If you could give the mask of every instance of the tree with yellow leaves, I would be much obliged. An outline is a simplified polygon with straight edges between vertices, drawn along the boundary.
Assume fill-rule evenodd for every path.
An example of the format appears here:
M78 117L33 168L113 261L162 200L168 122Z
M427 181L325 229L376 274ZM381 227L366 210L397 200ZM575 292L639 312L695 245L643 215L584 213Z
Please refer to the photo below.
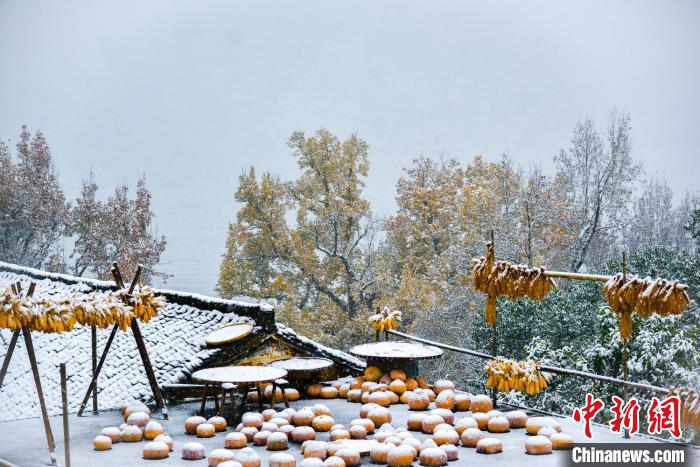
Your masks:
M302 173L295 179L285 183L265 172L259 180L253 167L240 176L235 199L244 206L238 211L236 222L230 225L225 254L220 270L218 289L221 296L247 295L277 301L283 316L292 314L315 318L305 321L316 329L300 329L304 332L332 334L339 330L339 324L369 314L377 297L375 260L378 223L372 216L369 203L363 196L364 181L368 172L367 143L354 134L343 142L323 128L310 137L298 131L291 135L288 143ZM288 222L293 217L295 221L292 226Z

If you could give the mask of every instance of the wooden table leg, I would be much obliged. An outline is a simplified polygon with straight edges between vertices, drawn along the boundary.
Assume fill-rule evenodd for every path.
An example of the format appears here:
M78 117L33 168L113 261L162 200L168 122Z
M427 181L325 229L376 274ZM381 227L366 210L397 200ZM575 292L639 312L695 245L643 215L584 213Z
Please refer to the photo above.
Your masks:
M44 395L42 389L38 367L32 341L31 332L27 325L22 330L34 379L45 429L51 462L51 465L56 465L55 443L45 403Z
M278 386L273 381L272 386L271 401L270 408L276 410L276 391Z
M2 367L0 370L0 388L1 388L6 374L19 336L20 330L14 330L6 354L3 361Z
M201 403L199 414L199 415L203 417L204 415L205 408L207 396L208 389L208 385L206 383L204 386Z
M261 413L264 409L263 402L263 392L261 383L257 383L258 401L258 406Z
M239 412L242 414L244 413L245 405L247 401L247 397L249 389L249 385L243 385L242 388L242 396L240 404Z

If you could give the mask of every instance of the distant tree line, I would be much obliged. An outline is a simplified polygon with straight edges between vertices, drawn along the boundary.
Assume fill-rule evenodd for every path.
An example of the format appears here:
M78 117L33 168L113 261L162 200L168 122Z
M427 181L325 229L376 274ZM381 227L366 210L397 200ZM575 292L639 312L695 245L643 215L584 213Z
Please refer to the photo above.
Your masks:
M131 198L126 184L120 186L104 201L98 199L98 188L91 171L84 180L80 194L73 204L67 201L58 179L46 138L39 130L32 135L23 125L14 152L8 144L0 139L0 261L58 272L68 272L80 276L88 275L103 279L111 279L111 263L117 262L126 277L131 277L139 263L144 265L143 279L148 282L157 277L164 279L168 275L156 269L166 245L165 236L159 236L154 232L150 193L143 178L138 179L135 196ZM72 245L68 252L66 244Z

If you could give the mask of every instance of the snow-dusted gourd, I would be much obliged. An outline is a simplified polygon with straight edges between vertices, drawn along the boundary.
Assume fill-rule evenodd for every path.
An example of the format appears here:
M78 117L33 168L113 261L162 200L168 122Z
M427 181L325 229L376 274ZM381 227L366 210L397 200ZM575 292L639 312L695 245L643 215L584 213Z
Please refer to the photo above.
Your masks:
M135 412L131 414L127 419L127 423L134 426L143 427L148 424L150 420L150 416L145 412Z
M151 421L144 427L143 434L143 438L146 440L155 440L156 437L164 433L165 431L163 427L159 422L155 421Z
M479 440L476 446L476 452L483 454L493 454L502 452L502 445L501 441L495 438L484 438Z
M481 440L485 438L485 436L481 430L477 428L468 428L462 432L461 436L461 440L462 446L470 448L476 447L477 443Z
M454 427L451 425L446 423L442 423L438 425L433 429L433 433L437 433L438 431L445 430L449 430L454 431Z
M312 422L312 427L318 432L328 432L335 423L334 419L327 415L321 415L314 418Z
M553 445L549 438L542 436L537 435L527 439L525 442L525 453L532 455L542 455L551 454Z
M331 430L329 437L330 441L335 441L343 439L350 439L351 437L350 433L348 430L342 429Z
M368 413L372 410L376 408L381 408L381 406L377 404L373 403L362 404L360 411L360 418L367 418Z
M300 400L301 396L298 390L294 388L286 388L285 391L286 396L288 401L293 402Z
M373 366L368 366L364 372L364 377L366 381L373 382L377 382L381 378L383 374L380 368Z
M275 424L278 428L279 427L290 424L289 420L285 418L279 417L275 417L270 419L267 423Z
M369 393L368 400L369 403L373 403L379 405L383 407L387 407L391 404L391 400L386 392L382 391L378 391L370 394Z
M442 450L438 448L428 448L420 452L419 459L420 465L425 466L441 466L447 464L447 454Z
M471 402L470 409L473 413L486 413L493 409L493 404L492 400L489 396L481 394L483 395L476 395L471 398Z
M324 442L320 441L311 440L306 442L301 445L301 451L305 458L318 458L324 460L327 456L327 452L328 444Z
M422 431L422 422L425 417L425 414L419 413L410 414L407 422L407 428L412 431Z
M323 386L319 384L313 384L307 387L307 395L311 398L319 398L323 389Z
M509 421L510 428L513 429L525 428L528 418L527 414L525 412L518 410L513 411L509 411L504 414L505 418Z
M408 399L407 404L410 410L415 411L422 411L427 410L430 404L430 400L428 394L414 392L414 395Z
M247 447L235 452L235 460L240 463L242 467L260 467L261 463L261 460L258 454L250 447Z
M551 435L550 440L552 443L552 448L555 450L569 450L573 448L574 440L570 435L562 433L555 433Z
M216 432L221 432L226 431L227 427L227 422L225 418L220 416L214 416L210 418L209 417L208 423L212 424L215 428Z
M441 393L441 392L446 390L450 390L454 392L456 390L455 385L452 381L448 380L437 380L433 385L433 391L437 394Z
M258 403L259 401L259 394L256 389L255 391L250 391L246 394L246 398L247 402L254 403Z
M242 467L242 465L238 462L234 460L230 461L226 461L222 463L219 464L218 467Z
M321 390L320 397L323 399L334 399L338 398L339 394L339 390L333 387L325 387Z
M335 456L340 457L345 463L346 467L355 467L361 465L361 457L359 452L357 449L350 447L345 447L338 450L335 454Z
M206 458L206 451L203 445L197 442L190 442L183 445L182 450L182 459L187 460L198 460Z
M160 459L164 459L169 457L170 448L165 442L157 441L153 441L146 444L143 448L142 455L144 459L155 460Z
M497 416L496 417L490 418L487 425L488 431L492 433L503 433L508 432L510 428L510 424L506 418Z
M367 437L368 433L366 428L362 425L354 425L350 427L348 431L351 439L364 439Z
M415 456L415 452L413 448L409 446L396 446L391 448L387 456L387 464L391 467L407 467L411 466L414 460Z
M342 424L336 423L336 424L332 426L330 431L339 430L344 430L345 428L346 427Z
M196 430L197 426L203 423L205 423L208 421L204 417L198 416L193 416L186 419L185 424L185 433L191 435L196 434Z
M361 400L363 392L361 389L351 389L347 394L346 399L347 397L348 402L361 402Z
M460 436L468 428L478 428L478 424L473 418L469 417L465 417L460 419L455 422L454 427Z
M405 381L407 388L408 391L412 391L418 388L418 383L416 379L412 378L407 378Z
M139 401L129 402L125 407L123 416L125 423L130 415L136 412L144 412L150 417L151 413L149 408L146 405Z
M161 442L165 443L168 447L171 452L174 450L174 443L172 438L166 434L162 434L157 436L154 440L154 441Z
M271 433L272 432L266 431L259 431L259 432L255 434L253 440L253 444L256 446L265 446L267 445L267 441Z
M411 436L410 436L403 439L400 445L405 445L410 446L414 448L416 455L415 453L416 456L421 452L422 448L421 442L415 438Z
M380 426L386 423L391 423L392 419L391 413L388 409L381 407L372 409L367 415L367 418L373 422L375 426Z
M388 454L392 446L380 443L373 446L370 451L370 459L373 464L386 464L387 460Z
M401 445L401 444L403 440L396 435L397 434L392 434L392 435L386 438L384 442L388 445L392 445L397 446Z
M277 431L278 427L276 424L268 422L264 422L260 430L258 431L267 431L272 432Z
M363 404L369 403L369 397L370 393L368 392L363 392L361 398L360 397L360 402Z
M351 420L350 424L350 428L357 425L362 426L365 428L367 433L369 434L374 432L376 428L376 427L375 423L371 420L367 418L362 418L358 419L355 419Z
M121 441L121 431L116 427L106 427L101 430L100 435L106 436L110 438L113 444Z
M399 398L400 403L404 404L408 404L408 401L416 394L412 391L408 390L404 391Z
M122 441L127 443L134 442L139 442L142 440L143 436L141 429L137 426L133 425L128 425L122 430L121 437Z
M407 391L407 386L406 384L403 380L399 379L394 379L389 385L389 389L396 394L400 396L401 395L405 392Z
M218 467L221 463L235 460L235 453L226 449L213 449L209 454L207 458L209 467Z
M254 412L248 412L242 415L241 422L244 427L254 427L260 429L264 422L264 418L261 414Z
M461 412L469 411L471 406L471 397L466 394L455 394L455 403L454 410Z
M486 414L489 418L490 419L496 417L504 417L504 415L501 411L493 409L493 410L488 411Z
M392 369L389 374L390 378L393 380L399 380L403 382L406 382L407 378L406 372L404 370L400 369Z
M224 444L226 448L231 449L241 449L247 446L248 439L244 433L240 432L233 432L228 434L227 434L224 440Z
M345 467L345 461L341 458L336 456L332 456L325 459L324 463L324 467Z
M269 457L268 463L269 467L296 467L296 461L294 457L289 454L283 453L277 453Z
M438 447L442 450L447 454L447 459L449 462L453 461L458 460L459 456L459 452L456 446L452 444L445 444Z
M479 429L482 430L486 430L488 426L489 416L482 412L472 413L472 419L474 419L477 423Z
M319 416L323 415L332 416L332 411L326 405L321 403L318 403L313 405L310 409L314 414L315 416Z
M449 444L458 445L460 440L459 434L454 430L448 430L445 429L438 431L433 434L433 439L438 446L445 444Z
M293 415L297 412L292 413L284 411L280 411L282 412L277 412L275 416L270 420L268 421L272 422L275 420L279 419L283 419L287 421L288 423L292 423L293 419Z
M273 418L274 418L277 413L277 411L273 409L266 409L261 412L264 421L269 421Z
M429 414L424 417L422 421L422 429L423 433L432 434L435 427L440 424L444 423L444 419L438 415Z
M196 431L196 436L199 438L209 438L215 436L216 431L214 425L207 423L202 423L197 426Z
M303 409L296 412L293 417L293 424L298 427L301 426L311 426L313 421L316 416L313 411L307 409Z
M248 442L252 444L255 434L259 432L258 428L251 426L247 426L249 427L244 427L239 431L246 436Z
M441 408L436 408L438 409L433 409L430 413L431 415L435 415L439 416L443 419L444 423L450 424L454 423L454 413L451 411L447 409Z
M553 434L557 433L555 429L553 427L549 426L544 426L537 432L537 436L544 436L548 438L550 438Z
M292 439L292 434L295 428L293 425L289 424L282 426L278 428L277 432L284 433L291 442Z
M304 458L299 465L299 467L322 467L325 465L324 464L323 460L316 458Z
M542 427L549 426L553 428L558 432L562 431L561 430L561 425L555 420L551 417L532 417L527 420L525 428L527 434L532 435L537 435Z
M392 379L388 373L386 373L382 375L378 382L387 386L392 382Z
M288 449L288 438L286 434L278 432L272 432L267 438L266 448L270 451L280 451Z
M263 392L263 395L266 401L271 401L272 399L272 385L270 384L266 386ZM275 401L282 401L283 399L283 395L282 388L276 386L275 391Z
M395 393L391 391L385 391L386 394L389 400L389 404L392 405L398 404L400 401L400 396Z
M103 451L111 449L113 444L111 438L107 436L103 435L99 435L94 438L93 442L93 446L96 451Z
M435 401L435 406L440 409L453 410L456 402L454 392L451 390L443 390L437 394Z
M292 432L292 440L297 443L302 443L308 440L316 440L316 432L312 427L308 426L297 426Z

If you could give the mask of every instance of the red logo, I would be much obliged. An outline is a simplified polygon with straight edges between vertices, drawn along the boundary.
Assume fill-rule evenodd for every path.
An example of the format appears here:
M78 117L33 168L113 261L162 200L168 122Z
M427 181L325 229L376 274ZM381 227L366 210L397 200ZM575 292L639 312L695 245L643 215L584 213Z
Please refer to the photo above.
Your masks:
M625 405L623 399L613 395L613 400L614 404L611 410L614 415L614 419L609 422L610 430L615 433L620 433L623 428L629 430L630 435L639 432L639 414L640 406L638 402L635 398L631 398Z
M662 403L655 397L652 398L651 404L647 412L647 420L649 424L648 430L650 434L659 434L663 431L668 431L673 437L678 438L681 436L680 421L680 399L676 396L666 398Z
M579 422L584 421L584 433L587 438L592 439L590 424L591 420L603 409L604 403L599 399L595 398L591 393L586 393L586 405L581 408L576 408L573 412L572 417L574 421Z

